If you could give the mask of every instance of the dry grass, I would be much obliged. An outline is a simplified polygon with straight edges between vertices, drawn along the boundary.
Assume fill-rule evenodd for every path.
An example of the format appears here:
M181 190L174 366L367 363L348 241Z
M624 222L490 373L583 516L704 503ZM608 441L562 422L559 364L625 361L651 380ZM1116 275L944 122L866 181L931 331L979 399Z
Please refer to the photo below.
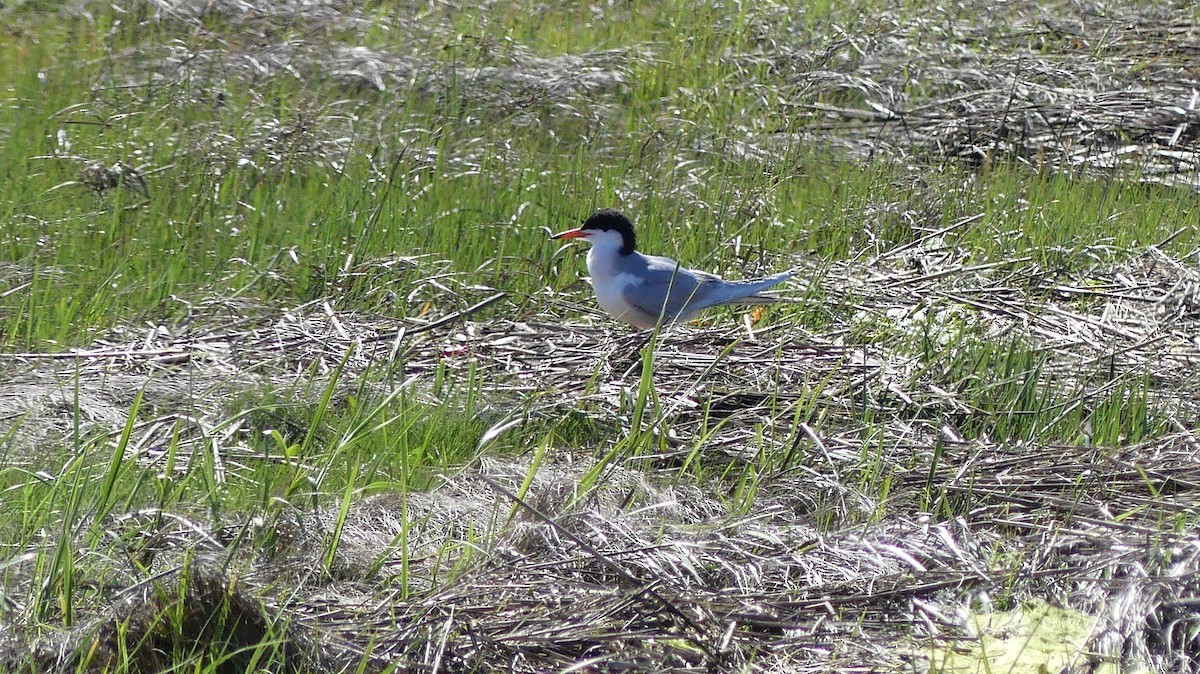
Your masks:
M1017 279L1007 265L968 265L950 256L916 266L898 261L923 254L918 246L879 259L828 266L818 283L839 290L826 301L831 323L818 335L779 323L758 328L752 340L738 327L685 328L660 343L654 379L658 412L646 419L657 451L617 458L590 493L577 491L596 464L584 453L558 447L536 471L526 460L478 459L428 492L374 497L352 507L333 564L326 569L311 552L329 543L337 508L217 529L186 514L148 510L111 517L114 574L87 620L53 638L10 637L9 658L28 646L49 666L63 653L93 652L95 667L131 639L170 649L169 607L184 606L184 633L250 646L287 624L281 649L313 669L402 664L417 669L495 667L534 672L590 661L605 669L752 668L756 671L896 670L910 666L920 644L964 638L969 606L1039 596L1085 608L1097 618L1091 662L1110 658L1188 672L1194 648L1188 604L1200 558L1188 535L1163 525L1195 516L1197 440L1182 421L1197 416L1189 371L1196 361L1195 271L1151 249L1120 266L1070 280ZM626 436L639 373L629 338L554 315L577 307L558 301L536 323L462 322L470 311L400 327L313 303L277 316L172 334L155 328L67 356L22 355L29 398L6 398L5 416L21 415L41 436L14 436L27 443L70 428L72 408L62 397L78 383L80 408L95 432L119 432L132 392L145 386L146 404L160 413L140 420L129 453L154 466L186 403L197 430L228 416L230 392L346 366L345 391L374 363L401 355L408 374L446 367L451 378L472 368L486 384L492 418L534 420L579 413ZM1181 429L1141 444L1103 445L965 441L955 423L978 414L966 382L947 379L906 349L852 343L857 330L916 330L921 312L940 312L990 338L1016 335L1046 356L1042 385L1076 392L1062 406L1089 406L1123 381L1146 379L1157 414ZM688 466L697 451L704 465L759 470L753 512L743 512L735 495L707 494L692 484ZM232 469L266 458L236 440L263 430L238 425L204 446ZM118 570L125 555L149 564L145 575ZM249 524L251 540L273 540L267 555L244 543ZM846 423L867 407L878 424ZM513 500L530 470L535 471L519 508ZM148 651L136 665L149 672L160 665ZM4 620L20 636L18 603ZM206 621L214 612L233 618L217 629ZM1080 377L1101 361L1108 377Z
M1110 176L1117 169L1137 169L1143 180L1168 185L1200 186L1194 139L1200 126L1196 80L1182 59L1200 50L1200 39L1188 6L1150 8L1136 4L1042 3L995 3L965 22L948 7L928 17L904 20L886 12L863 31L848 33L819 52L795 55L805 66L794 73L796 89L807 99L815 94L836 102L796 103L795 110L816 122L801 131L808 141L822 141L864 157L937 155L963 159L981 165L1012 161L1050 172Z
M931 193L918 204L872 202L858 215L897 217L917 232L909 242L831 261L794 260L804 286L753 326L720 313L661 337L655 349L651 396L642 410L641 341L600 318L581 294L500 292L425 259L389 258L348 264L327 285L335 293L289 308L237 297L193 298L178 323L122 326L73 351L0 354L3 467L35 483L65 481L45 460L51 451L112 449L163 482L211 462L214 494L231 485L253 491L264 470L283 468L309 478L320 470L262 438L289 420L249 413L268 393L283 406L353 405L409 386L416 400L456 409L431 380L477 390L486 451L431 479L429 491L393 483L341 504L266 494L278 508L251 516L180 502L108 512L91 530L39 531L0 564L0 669L162 671L198 643L227 658L212 669L243 672L264 658L296 671L559 671L578 666L605 671L926 671L925 645L968 641L970 614L1039 597L1084 611L1097 620L1078 672L1106 663L1165 672L1200 672L1197 438L1200 280L1193 256L1167 253L1170 238L1119 251L1099 246L1071 251L1095 262L1061 269L1030 259L976 261L961 242L983 213L942 226L942 202ZM936 163L957 157L983 169L1011 162L1062 175L1088 174L1196 188L1197 81L1179 60L1200 51L1193 9L1014 2L964 18L879 13L858 28L730 56L728 87L754 87L762 67L796 96L780 105L806 125L674 149L690 157L718 151L737 160L770 158L774 147L812 140L849 155ZM188 105L223 107L223 89L291 75L304 87L330 78L356 102L402 85L435 99L445 93L445 65L369 47L344 48L321 36L367 30L377 18L336 3L154 3L145 7L169 35L217 20L245 24L246 40L200 47L182 41L161 43L139 57L95 102L119 110L132 89L164 82ZM345 114L340 104L316 103L300 118L275 117L265 95L237 139L199 123L178 146L208 171L248 163L261 176L343 165L352 137L379 136L382 157L398 153L419 172L445 160L447 171L480 171L486 148L468 143L439 157L436 133ZM653 62L651 47L546 58L520 46L480 43L492 64L458 74L472 110L535 126L547 104L563 110L557 123L593 124L612 110L579 102L593 92L628 94L632 71ZM64 543L88 554L73 623L51 631L35 612L47 593L38 554ZM709 176L684 167L665 198L685 203ZM453 37L453 25L419 17L388 26ZM422 318L394 319L361 309L392 304L430 309ZM678 161L647 135L649 173ZM0 269L15 294L33 278L20 264ZM130 182L98 164L104 190ZM309 28L300 39L278 27L301 20ZM734 209L759 206L734 186Z

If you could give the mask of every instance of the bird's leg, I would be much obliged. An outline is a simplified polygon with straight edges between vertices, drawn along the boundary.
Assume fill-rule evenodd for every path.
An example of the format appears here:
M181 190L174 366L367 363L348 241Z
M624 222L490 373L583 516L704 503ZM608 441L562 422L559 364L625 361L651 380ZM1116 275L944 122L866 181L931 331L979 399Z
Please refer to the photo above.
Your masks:
M641 364L643 357L643 349L649 345L655 333L654 329L643 329L628 336L620 338L614 351L612 363L613 373L621 372L621 378L626 377L637 367Z

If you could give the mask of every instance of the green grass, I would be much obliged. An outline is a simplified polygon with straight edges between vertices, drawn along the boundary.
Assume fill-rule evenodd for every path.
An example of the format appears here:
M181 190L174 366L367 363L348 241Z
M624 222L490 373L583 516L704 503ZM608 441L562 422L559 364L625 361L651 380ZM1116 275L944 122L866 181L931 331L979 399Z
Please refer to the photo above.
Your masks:
M114 17L102 11L95 26L79 20L5 44L0 64L7 63L12 92L0 119L5 136L0 217L7 223L0 251L20 268L31 290L6 296L0 332L6 349L36 350L86 342L90 333L147 316L178 318L181 306L169 298L237 292L283 304L326 295L348 254L360 261L395 254L433 254L462 275L485 266L477 279L519 293L571 281L578 255L556 258L541 229L566 227L598 206L622 202L636 212L646 246L721 270L731 266L727 245L736 235L778 259L794 254L835 258L906 243L915 236L910 223L865 209L878 202L917 205L937 194L943 208L928 214L930 228L982 210L986 217L956 241L985 260L1033 256L1054 268L1084 265L1087 249L1102 244L1118 250L1163 239L1177 228L1196 224L1198 215L1166 190L1121 182L1099 183L1002 167L978 176L950 167L926 176L927 188L901 184L907 168L879 163L865 168L793 144L764 164L697 150L794 123L745 94L729 94L729 81L761 80L759 71L726 74L724 52L746 47L740 20L720 21L702 11L681 27L650 17L600 41L626 48L637 45L638 27L654 28L650 34L697 34L703 38L631 66L629 93L616 116L587 123L570 118L552 139L541 126L456 90L452 78L439 78L437 97L394 94L402 106L385 113L376 100L346 103L337 89L302 90L287 76L252 90L229 89L218 107L211 86L193 83L127 88L113 76L112 55L137 41L172 38L122 26L106 31ZM154 198L139 207L133 193L119 190L99 198L78 185L51 189L78 176L80 163L47 157L67 153L58 136L70 143L69 154L93 160L164 167L148 179ZM337 152L321 153L305 136L305 124L319 126L334 115L353 115L362 118ZM443 75L458 62L469 71L502 58L426 47ZM554 16L546 16L511 37L564 35ZM371 135L366 122L418 130L398 139ZM524 14L514 9L488 21L512 22ZM1195 244L1189 232L1174 242L1180 249Z
M413 60L409 79L387 79L383 91L309 73L303 85L283 67L255 75L243 52L256 56L259 39L311 38L303 26L241 26L215 13L196 23L150 20L147 6L129 14L92 2L87 19L45 2L20 5L0 49L0 352L52 352L87 345L121 325L187 325L203 301L229 298L277 311L327 297L336 310L399 319L468 305L425 281L436 274L455 290L484 286L509 292L508 302L472 318L529 320L585 273L582 249L548 242L546 233L572 226L597 207L618 205L635 215L643 248L734 277L817 259L816 268L871 259L969 216L983 216L944 238L973 263L1011 262L1034 300L1046 294L1038 283L1074 280L1172 236L1166 250L1177 255L1199 246L1200 212L1191 193L1122 179L1093 179L999 162L979 168L946 162L856 161L799 140L807 122L791 102L852 102L848 92L806 98L785 64L833 41L830 24L869 27L872 2L842 9L838 3L550 3L515 0L452 12L444 4L412 17L410 4L376 3L370 28L316 27L323 40ZM28 614L42 624L70 625L94 595L78 578L110 572L101 564L81 570L87 556L122 540L122 516L144 509L181 512L221 526L335 505L339 518L321 558L331 567L350 505L374 494L429 489L441 474L476 458L486 433L528 412L519 401L488 406L480 373L446 364L410 382L395 363L367 369L356 382L343 382L342 371L305 373L298 384L247 389L204 438L178 420L164 467L144 467L126 456L136 424L157 417L134 400L123 433L88 435L76 400L75 434L30 455L8 451L22 420L0 433L0 541L14 550L37 550ZM866 316L844 335L846 342L900 353L916 363L900 387L932 382L965 400L967 413L857 399L848 409L827 400L839 383L812 380L804 391L781 391L768 416L787 436L763 428L747 443L752 463L709 462L704 448L726 422L707 408L675 478L716 486L737 512L751 512L760 489L774 477L817 465L805 451L771 452L768 448L805 446L809 432L855 427L862 441L859 466L841 478L880 504L866 519L887 514L897 471L879 433L888 422L936 419L967 436L1014 442L1125 445L1161 434L1167 424L1154 413L1150 375L1051 377L1052 357L1022 334L998 337L970 326L976 315L954 314L933 334L902 330L880 316ZM656 391L648 352L624 413L634 431L623 435L580 414L531 421L490 439L483 451L516 454L566 446L598 460L578 488L583 499L613 464L653 471L671 408ZM529 58L587 58L606 79L566 100L495 74ZM816 330L859 313L852 296L835 302L816 276L802 305L774 309L773 320ZM91 190L79 181L89 162L143 167L150 199L130 189ZM244 421L252 434L237 438L256 458L223 474L214 459L213 436ZM828 529L845 524L833 492L814 508L813 521ZM226 654L174 653L175 666L212 671ZM934 509L933 486L901 507ZM163 67L167 51L193 59ZM165 631L188 622L164 612ZM249 657L280 658L272 644ZM943 507L947 519L967 510Z

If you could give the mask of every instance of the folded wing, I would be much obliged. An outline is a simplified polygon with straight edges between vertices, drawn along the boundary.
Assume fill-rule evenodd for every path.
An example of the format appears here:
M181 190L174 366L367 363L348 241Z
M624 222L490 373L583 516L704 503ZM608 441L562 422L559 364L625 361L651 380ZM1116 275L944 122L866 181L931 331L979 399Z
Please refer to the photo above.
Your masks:
M622 298L630 305L650 316L657 317L662 312L668 322L680 319L687 319L707 308L728 303L764 303L774 301L773 297L756 295L790 278L791 273L783 273L762 279L734 282L725 281L714 275L681 267L667 257L643 256L645 267L638 275L644 282L626 287Z

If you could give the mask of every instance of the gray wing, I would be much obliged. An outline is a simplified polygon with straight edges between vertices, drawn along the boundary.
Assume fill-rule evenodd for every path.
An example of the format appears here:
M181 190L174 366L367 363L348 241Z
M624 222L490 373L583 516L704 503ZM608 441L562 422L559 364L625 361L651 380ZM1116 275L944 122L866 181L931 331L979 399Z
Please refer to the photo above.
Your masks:
M712 292L723 285L722 279L714 275L677 266L676 262L668 258L653 256L640 256L645 265L635 273L643 279L643 283L627 287L623 293L623 300L656 320L666 304L665 317L667 322L677 318L686 317L711 305Z

